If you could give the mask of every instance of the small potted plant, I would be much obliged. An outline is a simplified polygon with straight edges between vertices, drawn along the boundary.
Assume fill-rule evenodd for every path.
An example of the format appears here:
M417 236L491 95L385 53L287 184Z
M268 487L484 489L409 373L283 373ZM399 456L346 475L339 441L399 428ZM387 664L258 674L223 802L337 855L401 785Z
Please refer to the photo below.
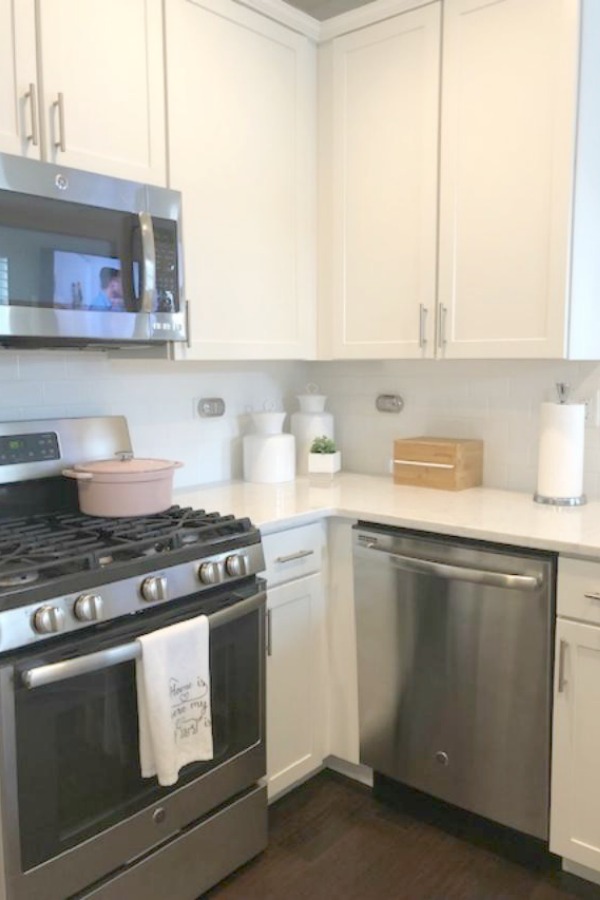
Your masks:
M323 435L314 438L310 448L308 463L308 467L309 475L317 475L329 479L341 469L341 453L337 448L334 440Z

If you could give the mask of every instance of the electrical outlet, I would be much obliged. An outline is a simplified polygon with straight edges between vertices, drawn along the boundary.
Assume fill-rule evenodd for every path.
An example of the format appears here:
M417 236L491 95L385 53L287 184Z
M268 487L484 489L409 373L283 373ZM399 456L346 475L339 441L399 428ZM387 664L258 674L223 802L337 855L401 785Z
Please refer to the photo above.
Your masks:
M194 399L194 415L202 418L219 417L224 415L225 411L225 403L222 398L214 397L209 398L204 398Z

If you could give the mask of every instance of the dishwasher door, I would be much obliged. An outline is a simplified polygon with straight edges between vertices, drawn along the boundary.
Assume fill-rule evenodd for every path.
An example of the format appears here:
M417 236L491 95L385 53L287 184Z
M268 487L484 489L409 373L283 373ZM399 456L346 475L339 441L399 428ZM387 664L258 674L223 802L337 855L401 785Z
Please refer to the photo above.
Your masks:
M548 839L552 645L554 611L555 557L551 554L508 551L487 545L359 524L354 527L354 569L359 691L360 760L376 771L456 805L523 832Z

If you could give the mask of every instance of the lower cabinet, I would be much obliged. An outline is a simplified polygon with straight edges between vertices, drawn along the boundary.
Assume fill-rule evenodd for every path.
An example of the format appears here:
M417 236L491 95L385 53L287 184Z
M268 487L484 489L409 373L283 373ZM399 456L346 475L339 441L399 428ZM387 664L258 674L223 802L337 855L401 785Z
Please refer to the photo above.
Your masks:
M269 799L273 797L307 776L322 765L324 754L326 675L324 631L324 606L321 574L314 574L268 589L267 652L267 766Z
M554 708L550 850L566 859L600 872L600 626L559 619L557 623Z

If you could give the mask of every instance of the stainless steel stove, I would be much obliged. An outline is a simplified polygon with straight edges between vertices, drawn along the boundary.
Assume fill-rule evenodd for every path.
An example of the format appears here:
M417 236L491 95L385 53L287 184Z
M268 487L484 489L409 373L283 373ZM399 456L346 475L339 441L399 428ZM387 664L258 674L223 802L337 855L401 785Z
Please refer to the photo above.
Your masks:
M176 506L153 516L104 519L78 513L76 486L58 473L78 461L107 457L131 447L126 423L121 417L0 424L0 813L2 864L0 895L8 900L65 900L71 898L170 900L192 900L266 846L264 706L264 585L258 575L265 567L260 534L248 519ZM185 766L176 785L168 789L140 776L134 665L139 635L202 613L209 617L214 760Z

